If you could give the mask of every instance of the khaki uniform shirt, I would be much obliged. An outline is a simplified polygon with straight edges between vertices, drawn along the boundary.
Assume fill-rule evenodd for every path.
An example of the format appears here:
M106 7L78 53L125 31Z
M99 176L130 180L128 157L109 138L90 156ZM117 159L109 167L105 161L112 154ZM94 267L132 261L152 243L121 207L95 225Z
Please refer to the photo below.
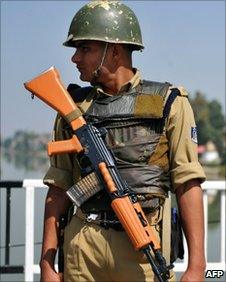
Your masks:
M169 144L169 152L170 170L172 185L172 190L175 190L177 187L191 179L200 179L200 182L205 181L205 174L198 160L197 151L197 144L195 135L196 133L196 127L193 112L187 97L187 93L185 89L181 87L178 87L182 95L177 96L171 107L170 113L167 120L165 129ZM53 185L63 189L69 189L74 183L78 181L80 177L80 171L78 163L72 154L61 154L50 157L50 167L44 178L44 183L47 185ZM68 126L63 118L58 115L55 122L53 137L54 141L72 138L70 134L67 130ZM119 93L127 91L137 86L141 80L139 71L134 69L135 74L131 81L123 85ZM97 88L97 92L103 92L102 88ZM169 94L171 92L169 88Z

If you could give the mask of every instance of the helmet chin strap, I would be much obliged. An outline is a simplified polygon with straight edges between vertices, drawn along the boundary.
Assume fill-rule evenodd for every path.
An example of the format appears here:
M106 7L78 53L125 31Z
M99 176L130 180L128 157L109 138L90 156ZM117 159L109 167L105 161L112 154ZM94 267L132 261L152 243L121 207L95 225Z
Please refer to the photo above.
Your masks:
M99 66L93 73L93 79L94 81L99 77L100 73L100 69L102 66L104 62L106 55L108 46L108 42L106 42L103 53L100 65Z

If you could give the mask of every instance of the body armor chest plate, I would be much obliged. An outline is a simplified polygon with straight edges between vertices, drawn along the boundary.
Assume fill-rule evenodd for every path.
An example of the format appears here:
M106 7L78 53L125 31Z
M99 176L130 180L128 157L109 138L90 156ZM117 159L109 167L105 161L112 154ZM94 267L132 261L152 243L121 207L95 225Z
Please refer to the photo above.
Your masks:
M159 145L160 139L164 139L164 126L165 122L164 111L166 97L170 84L166 83L160 83L144 81L139 87L133 89L131 92L116 96L110 96L104 95L96 99L85 114L86 121L93 123L97 128L104 127L108 130L105 139L108 148L113 152L119 169L122 176L128 183L133 191L137 193L157 193L165 194L169 189L169 180L168 171L165 162L165 156L160 156L164 158L164 165L159 165L150 161L159 149ZM157 163L161 163L159 159Z
M168 155L168 142L164 131L165 119L167 118L166 103L166 98L170 84L143 81L143 83L128 93L117 96L111 96L103 95L99 97L93 102L84 116L87 122L91 123L98 128L105 127L107 131L105 138L106 145L113 153L120 173L130 186L132 191L138 194L147 194L160 197L165 197L170 188L169 166Z

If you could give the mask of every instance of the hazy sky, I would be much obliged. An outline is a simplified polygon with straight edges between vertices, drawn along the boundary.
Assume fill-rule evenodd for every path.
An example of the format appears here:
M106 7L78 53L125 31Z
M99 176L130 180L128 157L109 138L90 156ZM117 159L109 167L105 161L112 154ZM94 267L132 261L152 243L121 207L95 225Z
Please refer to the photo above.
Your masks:
M134 65L141 71L143 78L158 81L168 81L177 85L183 85L189 92L191 96L198 90L206 94L208 100L217 99L225 110L225 1L123 1L134 10L140 22L145 48L144 52L134 52ZM66 38L70 23L75 13L86 1L20 1L1 1L1 133L3 138L13 134L17 130L27 130L39 132L51 132L55 114L53 110L37 99L31 100L29 93L23 88L23 82L27 81L53 65L58 69L65 85L71 82L79 83L78 72L70 60L73 53L73 48L62 47L62 43Z

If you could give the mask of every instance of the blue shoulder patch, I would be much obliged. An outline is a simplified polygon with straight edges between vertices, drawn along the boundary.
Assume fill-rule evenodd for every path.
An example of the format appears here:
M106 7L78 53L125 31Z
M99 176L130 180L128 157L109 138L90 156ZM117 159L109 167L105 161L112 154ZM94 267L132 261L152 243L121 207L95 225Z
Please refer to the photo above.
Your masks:
M198 143L197 134L197 127L191 127L191 138L193 142L197 144Z

